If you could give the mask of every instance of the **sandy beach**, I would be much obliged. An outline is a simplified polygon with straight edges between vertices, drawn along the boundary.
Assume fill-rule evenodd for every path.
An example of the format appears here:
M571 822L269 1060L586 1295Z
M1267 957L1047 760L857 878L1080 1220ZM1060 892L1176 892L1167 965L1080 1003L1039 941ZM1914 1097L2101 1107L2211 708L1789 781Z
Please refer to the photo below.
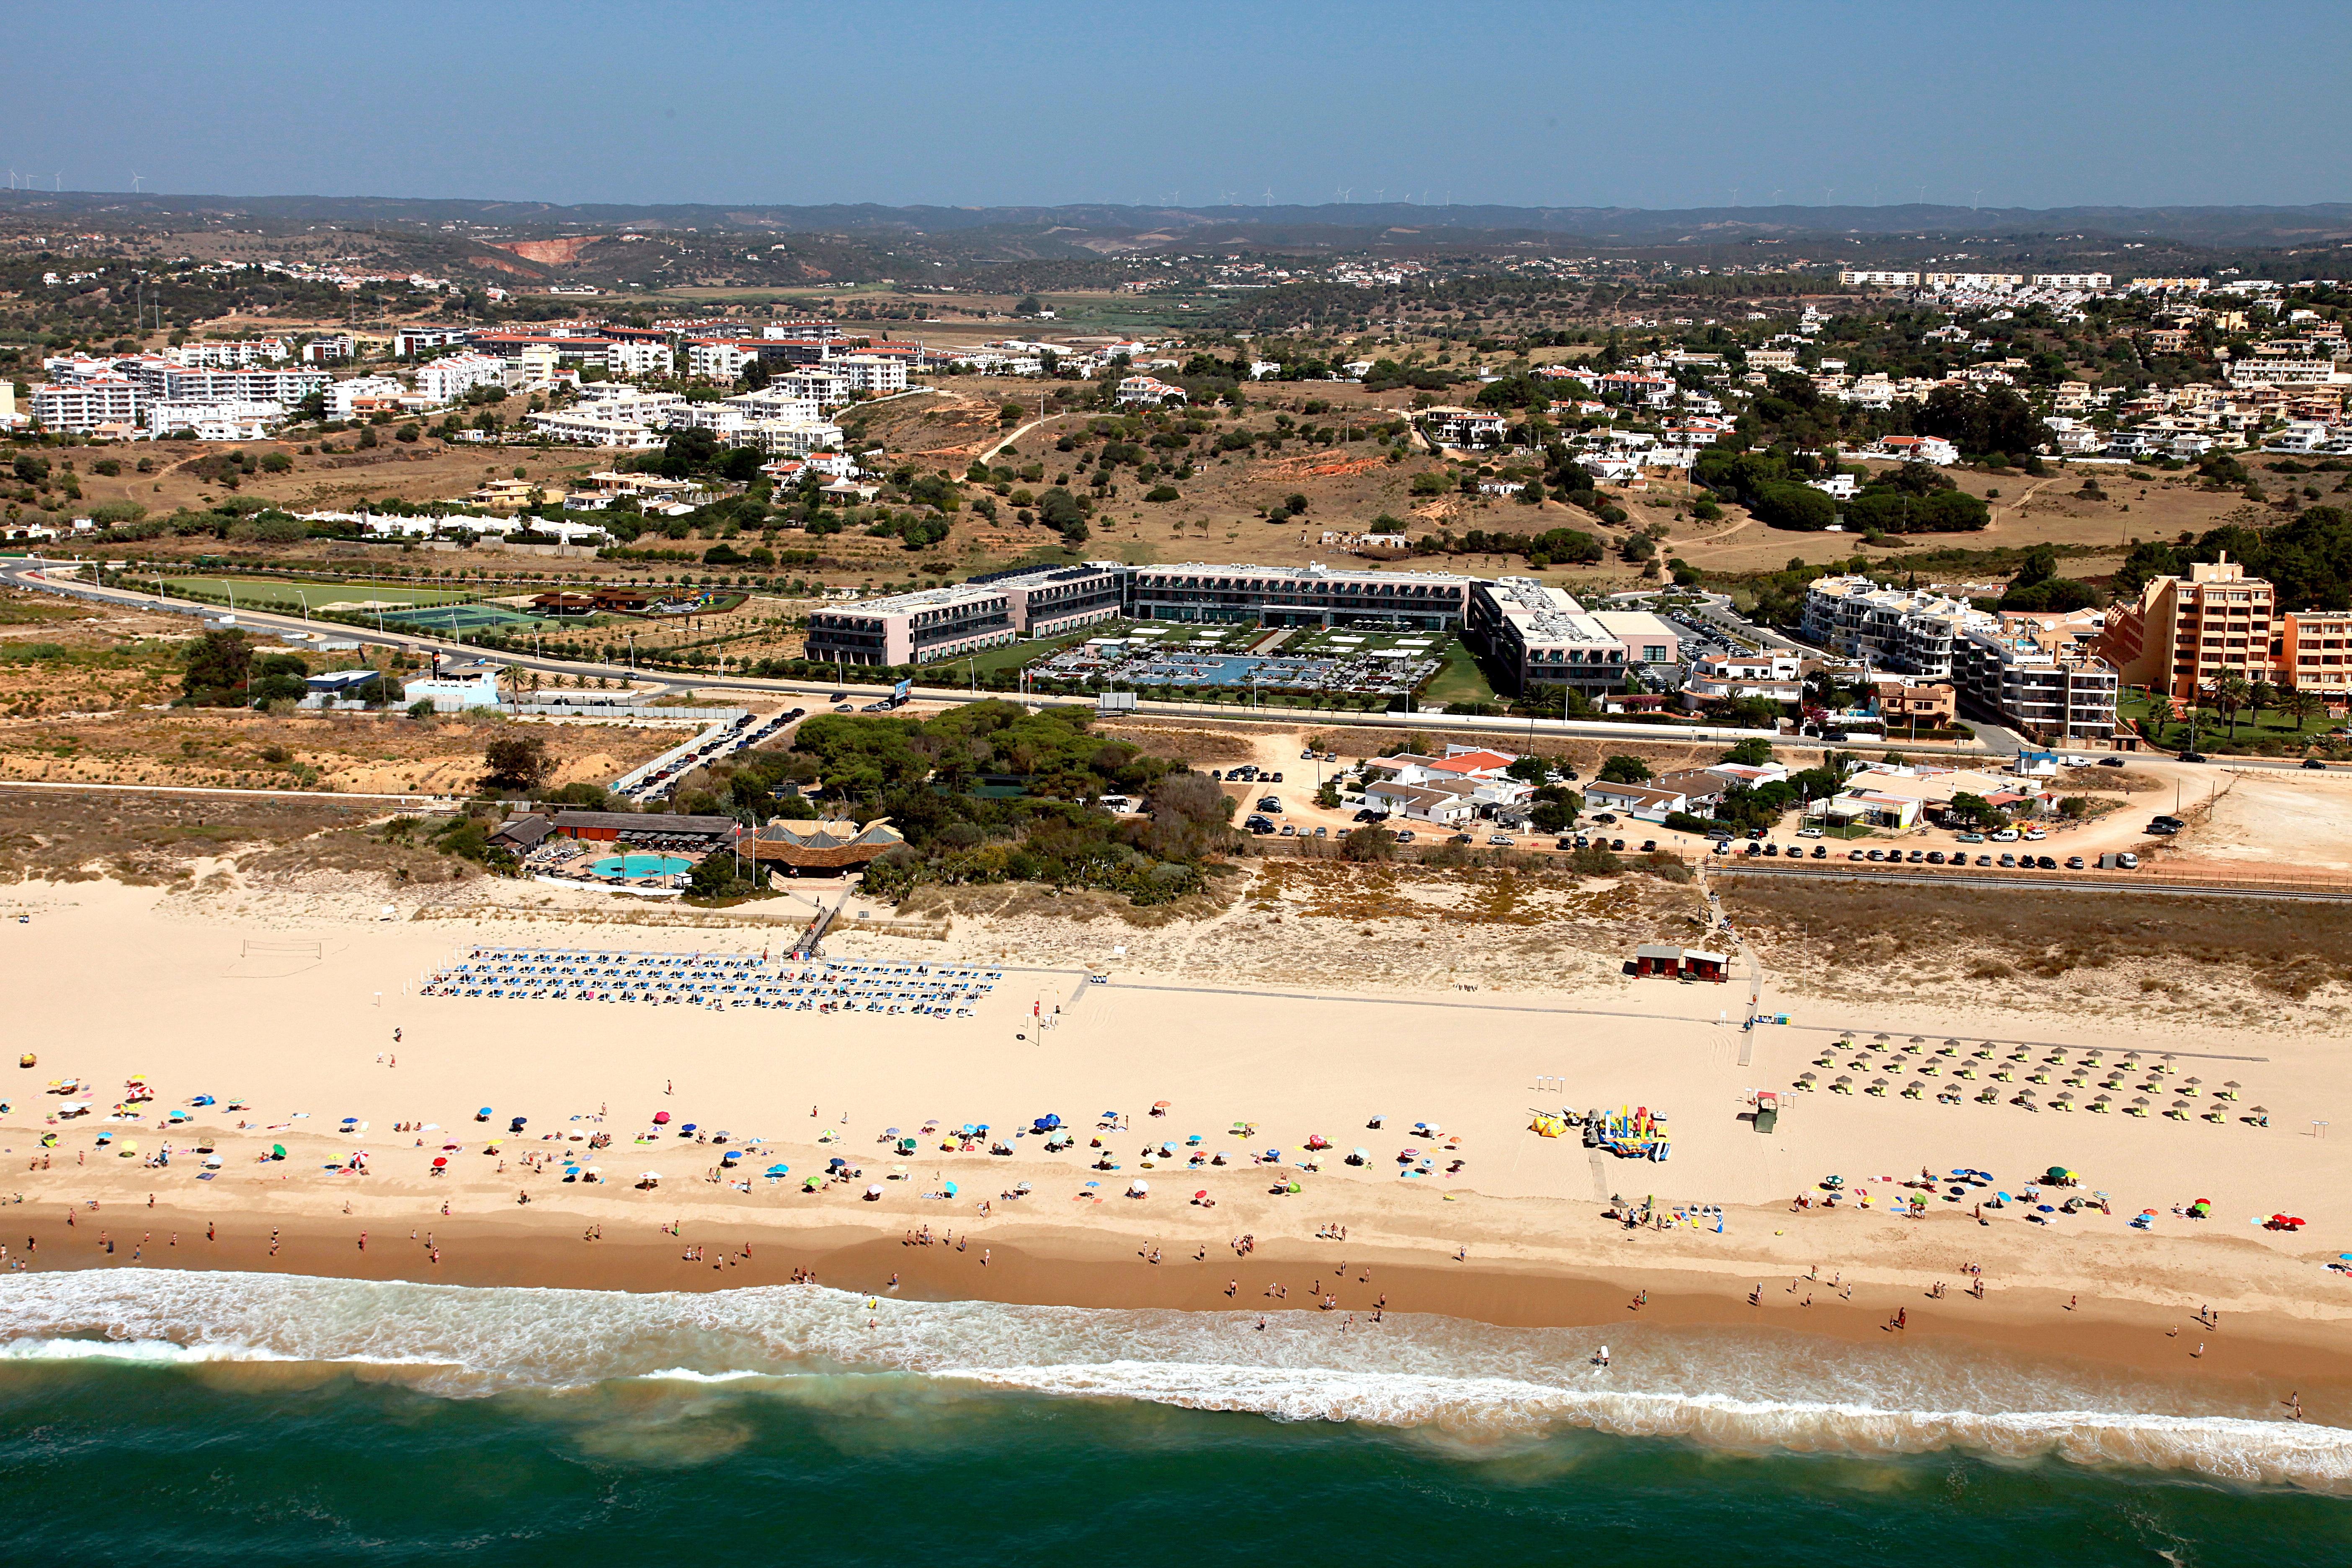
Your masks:
M194 919L186 894L99 881L13 888L0 934L16 985L13 1040L39 1064L11 1072L0 1131L19 1219L0 1223L11 1266L205 1268L488 1284L685 1290L817 1280L903 1298L1278 1311L1444 1313L1500 1324L1752 1323L1853 1339L1943 1337L2200 1377L2284 1379L2323 1420L2352 1382L2352 1279L2324 1268L2352 1234L2352 1149L2312 1123L2347 1120L2336 1040L2148 1020L2140 1029L2034 1013L1931 1016L1766 995L1790 1021L1741 1031L1746 988L1598 979L1541 991L1371 989L1300 952L1277 981L1130 968L1103 929L1097 970L1020 963L977 925L940 944L847 931L829 944L836 958L982 963L1003 976L967 1019L416 995L419 979L480 943L751 955L784 945L781 932L538 921ZM1847 1029L1886 1057L1907 1035L2174 1058L2174 1079L2242 1084L2233 1110L2266 1105L2271 1126L1799 1092L1768 1135L1743 1118L1752 1089L1783 1090ZM1528 1130L1532 1109L1647 1106L1671 1118L1669 1162L1621 1160ZM2108 1205L2028 1225L2029 1203L1979 1210L2057 1163ZM1994 1183L1912 1218L1892 1212L1923 1169L1990 1172ZM1005 1134L1053 1113L1076 1134L1066 1152ZM1429 1176L1400 1176L1404 1148L1442 1154ZM837 1157L858 1177L801 1189ZM2299 1233L2250 1224L2278 1211L2309 1222ZM1300 1168L1310 1134L1330 1143L1317 1172ZM153 1093L109 1120L134 1078ZM911 1155L879 1142L890 1128L919 1139ZM300 938L315 951L247 950ZM965 1122L992 1130L961 1152ZM737 1170L719 1156L759 1141ZM566 1162L608 1178L566 1181Z

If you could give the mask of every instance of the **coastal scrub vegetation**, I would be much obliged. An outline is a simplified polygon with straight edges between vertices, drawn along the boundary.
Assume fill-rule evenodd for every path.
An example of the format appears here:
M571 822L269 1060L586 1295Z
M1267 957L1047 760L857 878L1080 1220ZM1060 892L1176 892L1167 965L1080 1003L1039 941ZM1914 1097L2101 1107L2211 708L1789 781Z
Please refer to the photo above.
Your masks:
M883 897L902 896L918 885L1030 881L1122 893L1137 905L1168 902L1202 890L1210 858L1230 845L1233 801L1207 776L1089 731L1091 716L1080 709L1054 709L1033 714L1016 703L983 700L924 721L823 714L802 725L793 750L813 763L812 778L823 796L889 819L907 841L875 862L866 874L867 890ZM1142 797L1142 816L1118 816L1093 803L1108 794Z

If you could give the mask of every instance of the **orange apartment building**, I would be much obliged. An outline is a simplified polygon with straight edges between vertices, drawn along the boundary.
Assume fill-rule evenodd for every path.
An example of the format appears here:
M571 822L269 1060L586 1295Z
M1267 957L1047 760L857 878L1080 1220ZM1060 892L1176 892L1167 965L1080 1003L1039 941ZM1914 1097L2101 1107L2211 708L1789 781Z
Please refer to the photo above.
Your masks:
M2272 583L2245 575L2242 564L2223 557L2212 563L2192 563L2189 577L2158 576L2145 584L2137 600L2110 609L2092 650L2116 668L2125 686L2145 688L2183 700L2196 700L2230 675L2342 700L2352 688L2352 611L2279 612Z

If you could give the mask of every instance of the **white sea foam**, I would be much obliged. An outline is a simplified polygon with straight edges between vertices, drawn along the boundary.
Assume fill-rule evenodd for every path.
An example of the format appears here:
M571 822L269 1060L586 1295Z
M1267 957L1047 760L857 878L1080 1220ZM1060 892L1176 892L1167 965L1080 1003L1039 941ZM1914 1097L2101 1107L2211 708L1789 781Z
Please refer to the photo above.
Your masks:
M1201 1313L893 1300L806 1286L673 1295L464 1288L228 1273L104 1270L0 1279L0 1359L350 1363L393 1370L418 1388L455 1395L631 1380L839 1391L842 1378L911 1375L971 1386L1261 1414L1276 1419L1351 1421L1480 1437L1568 1427L1794 1451L1908 1454L1942 1448L2189 1470L2228 1479L2352 1490L2352 1429L2276 1421L2252 1397L2078 1366L1904 1344L1858 1345L1767 1331L1656 1330L1612 1324L1612 1365L1590 1365L1596 1331L1502 1329L1444 1318L1393 1316L1379 1326L1310 1314Z

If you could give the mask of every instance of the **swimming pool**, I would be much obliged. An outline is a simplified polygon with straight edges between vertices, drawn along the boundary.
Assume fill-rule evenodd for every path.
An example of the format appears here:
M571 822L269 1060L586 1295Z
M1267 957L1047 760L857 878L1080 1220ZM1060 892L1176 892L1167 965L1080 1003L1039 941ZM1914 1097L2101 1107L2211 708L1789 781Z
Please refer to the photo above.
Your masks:
M647 877L684 873L691 869L694 862L685 858L651 854L628 854L598 860L590 868L596 876L614 879Z

